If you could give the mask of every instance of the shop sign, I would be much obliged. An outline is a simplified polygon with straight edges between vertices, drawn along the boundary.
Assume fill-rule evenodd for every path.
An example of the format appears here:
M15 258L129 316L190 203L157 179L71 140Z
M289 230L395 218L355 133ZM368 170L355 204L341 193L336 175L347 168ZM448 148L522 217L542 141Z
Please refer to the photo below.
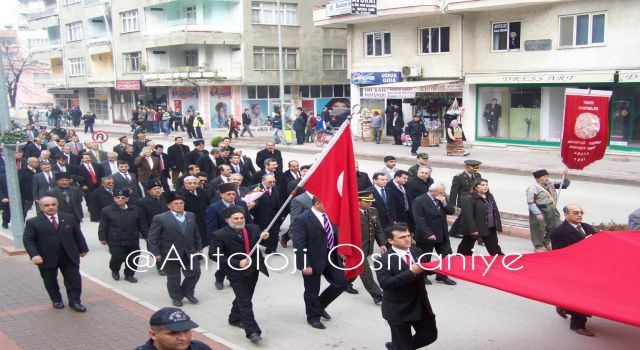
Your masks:
M392 87L388 88L387 89L387 98L392 99L394 99L415 98L416 90L416 88L410 87L396 87L390 88Z
M377 14L377 0L352 0L351 9L351 13L360 15L361 14L369 14L373 15Z
M563 72L559 73L542 73L520 74L479 75L470 74L465 77L466 84L500 84L504 83L519 84L555 84L578 83L609 82L613 82L613 72L591 73L586 73Z
M351 14L352 10L352 0L341 0L339 1L335 1L327 4L325 10L326 8L326 16L329 17L343 15L347 14Z
M401 72L353 72L351 76L351 80L352 84L359 85L374 85L392 83L401 82Z
M171 93L174 98L183 99L197 99L198 97L198 89L194 87L185 86L181 86L179 87L174 87L171 89Z
M552 43L551 39L545 39L541 40L525 40L524 45L525 51L547 51L552 49Z
M386 97L386 88L372 88L364 87L366 88L361 88L361 98L368 99L385 99Z
M123 91L137 91L141 90L141 81L139 80L117 80L116 83L116 90Z
M623 83L640 82L640 71L625 71L619 73L619 82Z
M418 89L418 92L461 92L463 87L461 81L455 81L451 82L429 85L423 86Z

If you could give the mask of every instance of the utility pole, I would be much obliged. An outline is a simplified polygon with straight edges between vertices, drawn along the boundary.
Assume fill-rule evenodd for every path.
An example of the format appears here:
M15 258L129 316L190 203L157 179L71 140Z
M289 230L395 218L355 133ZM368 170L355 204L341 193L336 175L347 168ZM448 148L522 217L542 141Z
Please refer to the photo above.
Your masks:
M16 163L15 150L4 145L3 147L5 158L5 173L7 184L10 209L11 209L11 226L15 249L24 249L22 236L24 229L24 222L22 208L22 201L20 193ZM2 51L0 49L0 131L7 131L11 130L9 107L7 99L8 93L4 68L4 60Z
M278 44L279 66L279 89L280 105L280 109L282 128L283 143L286 145L288 144L285 134L286 134L286 122L284 100L284 65L283 58L282 35L282 31L281 24L284 13L282 10L280 0L277 0L277 9L278 23L277 27L278 37Z

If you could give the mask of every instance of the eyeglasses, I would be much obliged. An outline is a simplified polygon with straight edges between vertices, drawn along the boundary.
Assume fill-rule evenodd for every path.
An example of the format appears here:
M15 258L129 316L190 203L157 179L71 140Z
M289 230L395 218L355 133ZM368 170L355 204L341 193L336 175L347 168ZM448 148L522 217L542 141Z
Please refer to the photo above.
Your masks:
M570 213L574 215L583 215L584 213L584 211L571 211Z

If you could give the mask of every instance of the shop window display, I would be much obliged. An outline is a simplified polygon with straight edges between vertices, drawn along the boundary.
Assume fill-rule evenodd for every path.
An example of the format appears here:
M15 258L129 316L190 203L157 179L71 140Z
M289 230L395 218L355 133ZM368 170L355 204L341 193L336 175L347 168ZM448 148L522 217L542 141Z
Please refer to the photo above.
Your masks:
M616 89L611 101L610 118L610 145L640 147L640 107L636 101L640 101L640 86L627 86Z
M490 138L502 138L514 140L540 140L541 88L488 87L487 87L479 89L478 111L478 136Z

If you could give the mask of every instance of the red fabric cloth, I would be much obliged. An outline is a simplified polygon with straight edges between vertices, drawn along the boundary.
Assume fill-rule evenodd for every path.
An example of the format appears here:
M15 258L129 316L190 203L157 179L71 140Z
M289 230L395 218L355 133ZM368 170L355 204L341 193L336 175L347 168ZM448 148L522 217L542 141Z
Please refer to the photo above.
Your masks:
M320 199L323 204L329 219L339 227L338 246L338 254L345 256L345 277L349 279L354 278L362 273L362 250L360 220L358 201L355 162L350 126L347 124L338 131L321 155L319 159L308 172L300 185Z
M482 276L488 264L484 260L491 264L492 256L450 256L439 262L432 262L422 266L435 267L441 263L441 268L434 271L456 278L491 287L531 299L568 309L640 327L640 284L637 279L640 274L640 232L626 231L610 232L602 231L578 243L565 248L547 252L526 254L514 262L511 268L523 267L518 271L511 271L504 267L503 258L508 262L517 259L512 255L498 256L485 276ZM475 270L470 268L472 261L475 261ZM467 268L463 270L463 260ZM450 269L448 265L449 259L451 264Z
M96 183L97 185L97 178L95 173L91 165L87 165L87 169L91 178L91 183L95 185Z
M609 133L608 122L610 91L595 91L575 89L567 89L565 96L564 124L561 148L561 155L563 163L570 169L582 169L594 162L603 158L608 144Z
M243 228L242 231L244 243L245 250L245 254L249 255L250 253L251 248L250 247L248 233L246 228Z

